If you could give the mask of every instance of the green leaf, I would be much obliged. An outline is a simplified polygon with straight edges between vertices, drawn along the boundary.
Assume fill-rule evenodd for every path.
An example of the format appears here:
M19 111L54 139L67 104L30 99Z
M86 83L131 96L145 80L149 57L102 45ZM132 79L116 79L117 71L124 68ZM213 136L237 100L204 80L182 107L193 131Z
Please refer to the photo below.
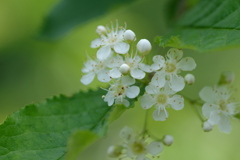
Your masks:
M49 38L51 39L58 38L65 34L70 30L78 25L82 24L92 19L103 15L109 11L115 9L120 5L125 3L128 4L134 0L103 0L105 1L97 0L99 1L93 0L62 0L50 13L45 19L40 35L40 37L45 38Z
M187 13L185 15L176 25L176 26L170 33L163 37L161 42L159 44L164 47L170 47L183 48L194 49L200 51L218 50L220 49L233 47L240 46L240 0L229 0L225 1L221 0L201 0L194 8Z
M68 137L77 130L86 130L81 132L85 137L90 139L80 139L82 144L81 148L85 148L89 144L93 142L97 136L101 136L105 134L108 121L108 117L113 107L106 106L108 105L102 100L101 96L107 92L99 89L98 91L90 91L87 93L79 92L70 97L63 96L63 95L49 99L45 102L35 105L29 105L8 117L4 123L0 127L0 160L7 160L53 160L62 159L66 153L66 145Z

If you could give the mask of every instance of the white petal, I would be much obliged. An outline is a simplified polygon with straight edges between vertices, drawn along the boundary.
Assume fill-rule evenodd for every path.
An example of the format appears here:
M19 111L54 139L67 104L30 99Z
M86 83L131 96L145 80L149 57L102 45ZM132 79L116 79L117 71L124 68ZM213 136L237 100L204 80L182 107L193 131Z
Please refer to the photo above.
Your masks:
M196 68L196 64L193 58L189 57L188 57L181 59L181 61L177 64L177 68L179 68L184 71L190 71Z
M130 72L132 77L136 79L143 79L145 76L145 72L142 71L142 70L135 68L130 70L132 71Z
M120 67L124 62L122 56L118 55L114 57L111 57L111 58L106 65L110 68Z
M111 53L111 48L108 46L103 46L105 47L101 47L97 52L97 58L100 60L104 60L108 58L111 54L112 52Z
M161 69L164 65L165 61L164 57L160 55L157 55L153 57L153 62L154 62L151 66L152 69L156 71L157 70Z
M115 43L114 48L115 52L121 54L125 54L129 51L130 45L124 42L121 42L116 44Z
M113 78L117 78L121 77L122 74L121 73L117 68L113 68L113 69L109 71L109 76Z
M150 143L147 147L147 149L148 153L149 153L154 156L155 156L159 154L163 151L163 144L160 142L158 141L154 141Z
M148 109L153 106L156 102L156 101L152 96L148 94L144 94L141 98L140 101L140 105L141 105L143 109Z
M214 112L218 110L219 108L219 106L214 104L206 103L205 103L202 108L202 112L203 114L206 118L210 118L211 111L212 112Z
M162 109L157 108L153 113L152 115L154 120L159 121L165 121L168 117L168 113L165 109L161 110Z
M134 79L129 76L125 76L121 78L122 80L122 84L126 86L127 86L131 85L135 83L135 79Z
M136 160L150 160L150 159L143 155L140 155L136 157Z
M93 72L88 73L90 74L84 75L83 75L80 81L85 85L86 85L90 84L93 80L95 76L95 73Z
M89 47L93 48L97 48L100 47L101 43L101 38L97 38L91 42L91 46Z
M114 95L112 91L109 91L106 95L104 99L105 102L108 102L108 106L112 106L114 102Z
M182 58L183 54L183 51L180 49L172 48L168 51L167 56L171 59L175 59L176 61Z
M210 112L210 119L209 117L208 122L212 125L218 124L220 120L221 116L220 118L220 114L219 111L214 111Z
M204 101L208 103L215 103L217 100L218 99L216 94L212 87L206 86L199 92L199 94L200 98Z
M153 68L150 68L152 67L143 63L140 63L139 66L140 69L144 71L149 73L154 71L151 69Z
M115 104L122 104L126 107L129 107L130 104L128 100L121 98L123 97L119 97L115 100Z
M179 110L183 109L184 105L184 100L182 96L178 95L174 95L173 97L169 98L169 102L168 102L171 106L173 109L178 110Z
M229 116L225 114L222 114L220 117L220 122L219 120L218 126L221 131L225 133L230 133L231 129L231 125Z
M169 84L171 89L177 92L182 90L183 89L185 85L184 78L178 75L174 74L175 75L170 76L170 83Z
M140 91L139 87L135 86L130 86L132 87L128 87L126 90L126 96L129 98L133 98L137 97Z
M82 70L83 73L87 73L93 70L97 64L96 62L92 60L88 60L85 64L84 62L84 68Z
M160 88L156 87L155 86L150 84L151 85L146 86L145 89L146 93L151 94L156 94L160 92Z
M127 143L131 143L134 142L135 138L135 137L134 133L132 129L126 126L120 131L119 135L121 139L122 138L123 141Z
M102 82L109 82L111 79L109 75L107 74L109 74L109 70L108 69L104 69L100 71L99 72L97 75L99 81Z
M166 80L165 79L165 72L163 71L158 71L160 72L156 72L152 78L150 84L151 84L159 88L162 88L165 84Z
M233 102L234 103L227 104L227 109L231 115L233 115L237 113L236 109L237 105L237 104Z

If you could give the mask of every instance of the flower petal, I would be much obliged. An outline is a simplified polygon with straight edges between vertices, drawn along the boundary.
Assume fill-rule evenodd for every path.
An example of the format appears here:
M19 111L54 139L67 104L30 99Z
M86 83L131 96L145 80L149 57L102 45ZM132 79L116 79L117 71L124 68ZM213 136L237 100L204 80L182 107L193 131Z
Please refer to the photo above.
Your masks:
M154 71L152 69L151 66L148 65L143 63L140 63L139 66L140 69L144 71L149 73Z
M121 78L122 80L122 84L126 86L127 86L131 85L135 83L135 79L134 79L129 76L125 76Z
M135 139L135 136L133 131L132 128L130 128L126 126L120 131L119 135L120 139L121 137L123 141L127 143L133 143Z
M150 84L155 86L159 88L162 88L165 84L166 80L165 79L165 72L161 71L159 71L155 73L151 80Z
M226 133L230 133L231 129L231 125L229 116L225 114L221 114L219 123L218 124L219 129L223 132Z
M193 58L189 57L188 57L181 59L181 61L177 64L177 68L179 68L184 71L190 71L196 68L196 64Z
M182 90L183 89L185 85L184 78L178 75L174 74L171 76L170 77L170 83L169 84L171 89L177 92Z
M216 102L218 98L217 99L217 94L215 92L212 87L206 86L199 92L199 94L200 98L204 101L208 103L214 103Z
M163 151L163 143L162 143L158 141L154 141L150 143L147 147L147 149L148 153L149 153L154 156L158 155L159 154Z
M183 54L183 51L180 49L172 48L167 52L167 56L171 59L175 59L177 61L182 58Z
M109 76L112 78L117 78L121 77L122 74L121 73L117 68L113 68L113 69L109 71Z
M148 94L144 94L140 99L140 105L141 105L143 109L148 109L153 106L156 102L156 101L152 96Z
M212 125L218 124L220 120L221 116L220 118L220 114L219 111L214 111L210 112L210 119L209 117L208 122Z
M128 100L121 98L123 97L119 97L115 100L115 104L122 104L126 107L129 107L130 104Z
M133 78L138 79L143 79L145 76L145 72L142 71L142 70L135 68L133 69L131 69L130 73Z
M146 93L151 94L156 94L160 92L160 88L156 87L155 86L150 84L151 85L146 86L145 89Z
M82 82L80 83L84 83L82 84L86 85L90 84L93 80L95 76L95 73L93 72L88 73L90 74L84 75L83 75L80 81Z
M129 51L130 45L124 42L121 42L116 44L115 43L114 48L115 52L121 54L125 54Z
M101 42L101 38L98 38L94 39L91 43L90 47L92 48L96 48L100 47L102 40Z
M108 92L105 97L104 100L106 102L108 102L108 106L112 106L114 102L114 93L112 91L108 91Z
M202 108L202 112L203 114L206 118L210 118L211 112L217 111L219 108L219 106L214 104L206 103L205 103Z
M169 102L168 102L171 106L173 109L178 110L179 110L183 109L184 105L184 100L182 96L178 95L174 95L173 97L169 98Z
M154 120L159 121L165 121L168 117L168 113L164 107L164 109L160 109L159 106L153 113L152 115Z
M107 74L109 74L109 70L107 69L103 69L102 71L101 69L97 75L99 81L102 82L109 82L111 79L109 75Z
M161 69L164 65L165 61L164 57L160 55L157 55L153 57L153 62L154 62L151 66L152 70L156 71L157 70Z
M126 90L126 96L129 98L133 98L137 97L140 91L139 87L135 86L130 86L132 87L128 87Z
M111 53L111 48L108 46L103 46L105 47L101 47L97 52L97 58L100 60L104 60L108 58L111 54L112 52Z
M120 67L124 62L122 56L118 55L114 57L111 57L111 58L106 65L110 68Z

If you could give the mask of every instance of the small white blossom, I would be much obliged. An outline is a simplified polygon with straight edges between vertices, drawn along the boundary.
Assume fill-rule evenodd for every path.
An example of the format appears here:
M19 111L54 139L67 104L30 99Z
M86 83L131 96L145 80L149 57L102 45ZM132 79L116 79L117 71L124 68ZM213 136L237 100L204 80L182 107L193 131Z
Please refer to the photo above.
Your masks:
M176 92L170 89L168 84L166 84L163 88L159 88L150 84L151 85L146 86L145 91L146 89L146 94L143 95L140 100L141 105L143 109L148 109L155 105L156 109L153 113L152 115L154 120L159 121L165 121L168 117L168 113L166 109L167 108L171 107L175 110L181 110L184 106L184 100L182 96L178 95L174 95Z
M141 39L137 44L137 49L140 53L145 54L146 54L150 52L152 48L151 43L146 39Z
M108 64L108 67L113 68L113 69L109 71L109 76L113 78L118 78L122 76L122 73L125 74L127 73L123 73L123 69L122 72L120 69L123 64L125 65L123 66L128 66L130 68L128 70L131 76L136 79L142 79L144 78L146 74L145 73L142 69L144 64L142 62L142 58L140 56L136 55L133 57L126 57L124 61L123 56L117 55L110 60Z
M131 30L126 30L124 34L124 40L130 43L131 42L135 41L136 37L135 33Z
M205 132L209 132L213 129L213 125L212 125L207 121L205 121L204 123L203 121L202 128Z
M129 86L135 83L135 79L132 78L128 76L124 76L119 79L113 85L112 83L104 99L105 102L108 102L108 106L112 106L114 103L115 101L115 104L122 104L126 106L127 108L130 104L129 101L126 99L125 98L127 97L131 99L136 98L138 95L140 91L139 87L135 86Z
M112 158L116 158L120 156L122 153L123 147L119 145L113 145L109 147L107 151L108 156Z
M103 60L106 59L112 55L112 50L113 50L117 53L121 54L125 54L129 51L130 45L124 41L123 37L124 37L125 28L119 28L118 26L118 22L116 22L116 28L114 28L113 23L111 29L107 27L106 33L100 35L101 37L96 39L91 42L91 47L94 48L99 48L99 50L97 52L97 57L99 60Z
M163 145L161 142L157 141L153 141L149 144L140 136L134 133L132 129L128 127L124 127L120 132L120 139L121 137L124 142L124 145L123 145L126 150L126 156L133 159L138 160L150 160L146 155L151 154L149 155L156 156L162 152L163 150Z
M169 81L169 84L171 88L175 91L181 91L184 87L185 85L184 80L182 76L178 75L181 71L189 71L193 70L196 66L196 64L193 58L189 57L182 58L183 54L182 50L173 48L168 51L166 61L163 56L159 55L153 57L154 64L151 66L151 70L156 71L157 71L153 77L151 81L151 84L161 88L165 85L166 79Z
M86 74L85 76L84 74L80 80L84 85L86 85L90 84L93 80L96 74L97 76L99 81L104 82L109 82L111 80L109 75L109 71L107 67L106 66L106 61L102 61L96 60L95 61L88 57L89 59L88 61L84 63L84 68L82 70L83 73L87 73Z
M105 27L101 25L100 25L96 27L98 28L96 30L97 34L101 35L106 33L107 31L106 27Z
M226 85L222 85L220 86L216 86L212 88L212 87L207 86L202 89L199 94L200 98L205 102L202 108L203 115L207 118L208 118L207 122L211 125L218 125L219 129L223 132L228 133L232 130L231 129L230 119L233 118L236 113L237 113L236 108L237 107L239 103L237 102L231 102L229 99L231 95L230 91Z
M173 137L170 135L165 135L163 138L163 143L167 146L171 146L174 141Z
M235 76L233 72L229 71L225 71L227 72L223 72L221 75L219 84L220 83L221 84L231 84L234 80Z
M195 76L191 74L186 74L188 75L185 75L184 79L187 84L192 85L195 81Z

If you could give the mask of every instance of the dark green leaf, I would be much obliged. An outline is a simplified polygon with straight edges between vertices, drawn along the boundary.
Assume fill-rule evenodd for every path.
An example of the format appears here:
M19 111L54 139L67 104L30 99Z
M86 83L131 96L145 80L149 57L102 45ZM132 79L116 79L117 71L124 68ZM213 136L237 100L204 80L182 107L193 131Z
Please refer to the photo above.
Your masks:
M166 47L186 48L193 49L200 51L216 50L229 47L240 46L240 0L229 0L225 1L221 0L211 0L213 1L206 0L202 0L180 20L175 29L174 29L167 35L163 37L160 43L161 46Z
M134 0L103 0L105 1L97 0L62 0L50 13L46 18L40 36L44 38L51 38L49 39L57 38L61 36L66 33L74 27L83 23L89 20L100 16L106 13L111 10L115 9L121 4L128 3L128 4Z

